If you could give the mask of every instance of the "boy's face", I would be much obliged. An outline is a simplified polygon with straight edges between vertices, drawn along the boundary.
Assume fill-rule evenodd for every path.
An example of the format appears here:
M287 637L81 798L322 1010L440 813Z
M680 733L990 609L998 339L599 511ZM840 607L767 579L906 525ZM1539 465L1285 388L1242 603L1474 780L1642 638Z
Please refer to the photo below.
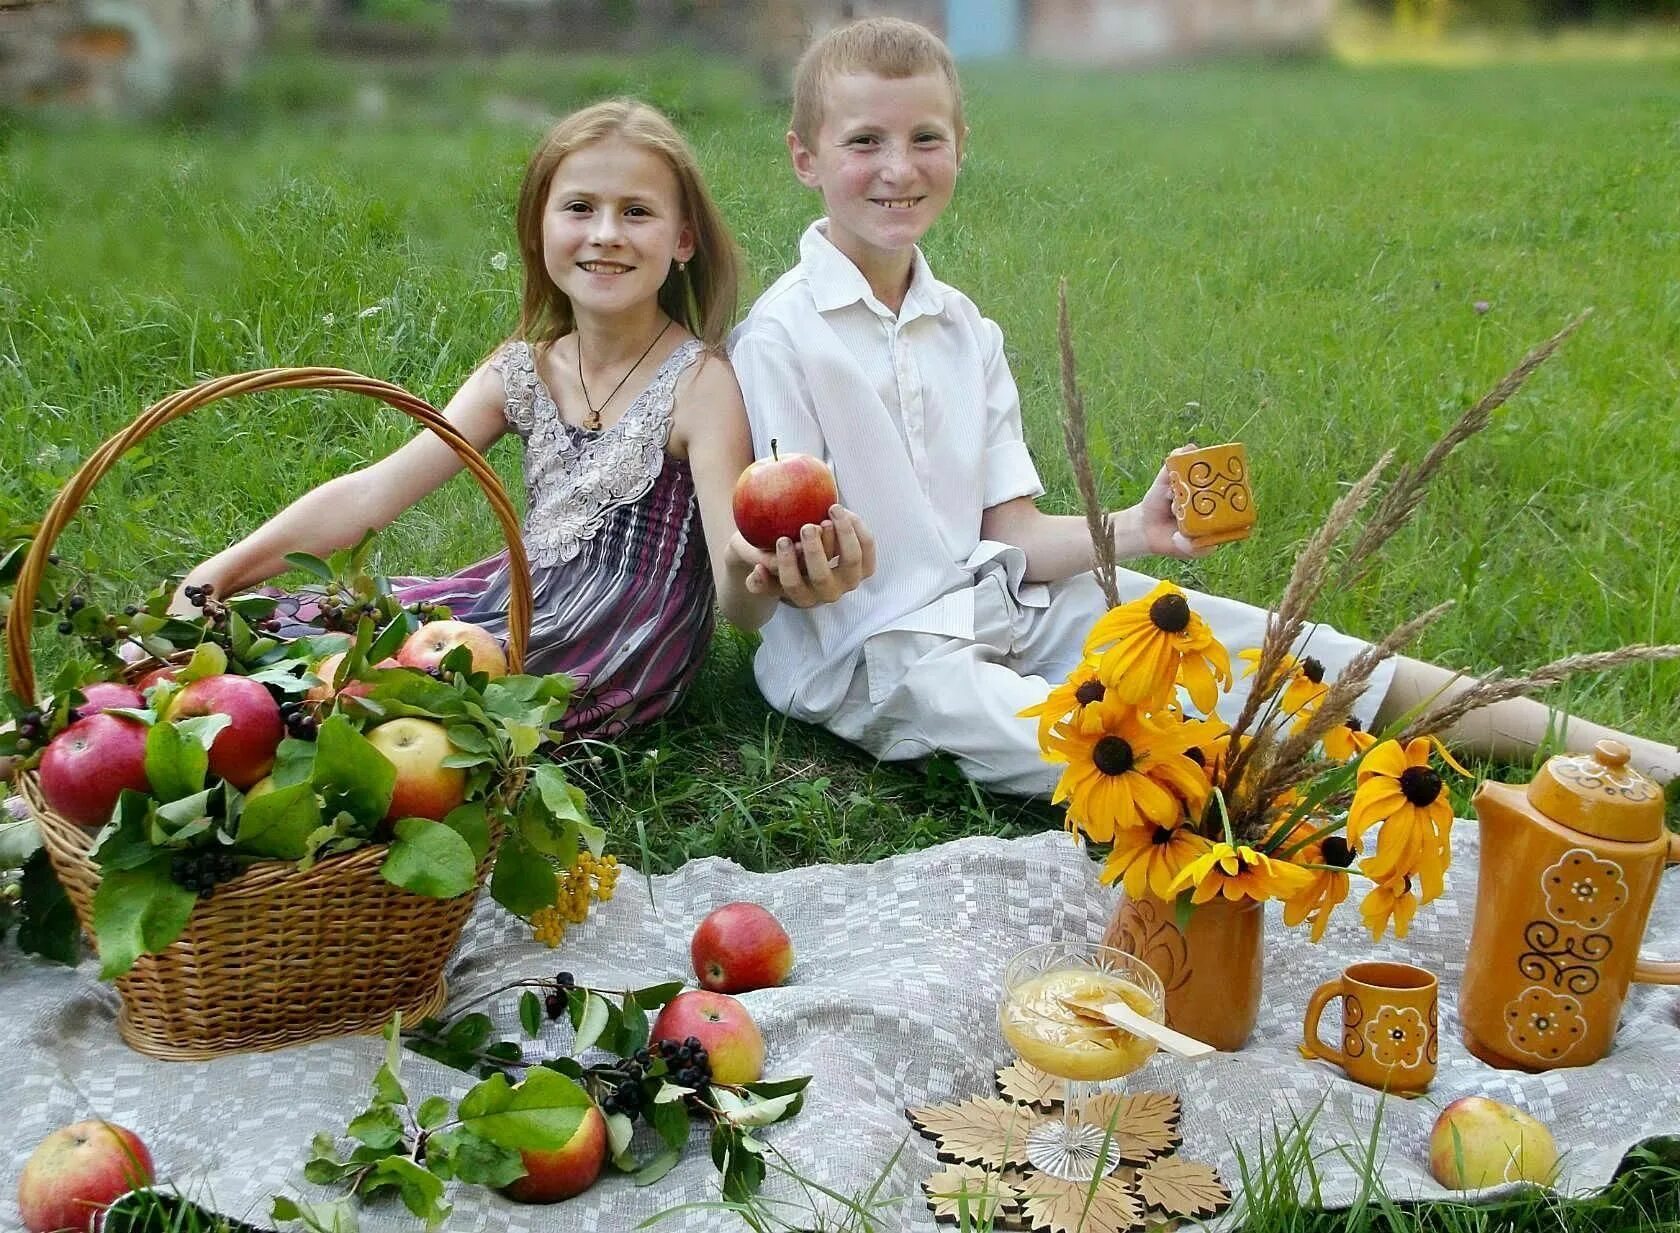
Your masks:
M933 72L906 78L886 78L870 73L838 75L826 86L823 121L811 148L790 131L788 141L796 175L806 185L818 190L824 199L831 241L862 267L907 254L938 218L951 199L958 167L961 135L955 130L955 102L945 76Z
M576 150L564 158L552 176L543 219L544 264L557 287L572 301L574 311L612 315L633 311L658 294L674 262L694 256L693 232L682 216L680 187L670 165L653 151L618 137L610 137Z

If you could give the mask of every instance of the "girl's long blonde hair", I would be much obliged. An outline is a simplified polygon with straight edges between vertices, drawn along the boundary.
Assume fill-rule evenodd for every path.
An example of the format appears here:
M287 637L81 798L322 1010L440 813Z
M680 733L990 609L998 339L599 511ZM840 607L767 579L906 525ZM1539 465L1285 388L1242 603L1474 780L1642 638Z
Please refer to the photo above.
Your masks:
M571 302L550 278L543 259L542 222L552 177L563 160L574 151L615 136L640 146L666 159L678 183L684 220L693 230L695 248L683 271L674 264L657 297L662 310L713 349L721 349L737 308L741 263L739 252L707 187L690 146L661 112L634 99L613 99L584 108L560 120L543 138L529 160L518 199L516 229L524 271L521 313L516 338L548 344L573 330L576 321Z

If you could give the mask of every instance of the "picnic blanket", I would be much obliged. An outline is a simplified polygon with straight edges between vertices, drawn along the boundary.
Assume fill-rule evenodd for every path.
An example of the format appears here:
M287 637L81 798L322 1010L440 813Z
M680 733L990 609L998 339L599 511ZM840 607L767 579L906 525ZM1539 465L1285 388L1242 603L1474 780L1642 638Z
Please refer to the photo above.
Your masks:
M813 1074L803 1113L763 1134L806 1177L847 1196L865 1191L902 1147L879 1193L902 1201L877 1211L879 1229L932 1230L919 1183L937 1168L931 1143L909 1129L904 1108L991 1093L995 1069L1011 1059L998 1028L997 994L1005 960L1024 945L1058 938L1100 938L1117 891L1097 883L1096 865L1059 832L1012 840L971 838L868 865L812 866L766 876L711 858L647 882L626 872L615 896L553 951L532 942L526 927L483 897L449 970L455 1005L514 979L571 970L579 983L621 988L690 975L687 946L694 923L714 905L745 898L770 906L793 935L798 962L787 985L743 996L768 1039L767 1077ZM1427 1137L1439 1107L1458 1094L1481 1093L1525 1108L1551 1127L1564 1153L1560 1188L1571 1193L1604 1185L1631 1144L1680 1128L1680 989L1635 986L1614 1051L1597 1065L1533 1076L1491 1069L1460 1044L1456 997L1469 932L1478 861L1476 825L1458 825L1446 896L1420 911L1409 938L1372 945L1347 904L1317 947L1268 909L1264 1007L1248 1047L1192 1066L1161 1056L1124 1082L1130 1090L1170 1090L1183 1096L1183 1155L1215 1164L1236 1191L1238 1146L1254 1161L1277 1128L1317 1110L1310 1134L1316 1148L1351 1147L1319 1156L1325 1202L1347 1205L1361 1194L1356 1159L1371 1135L1381 1097L1296 1052L1309 991L1358 958L1394 958L1421 964L1441 975L1439 1078L1426 1098L1382 1103L1378 1159L1383 1182L1396 1198L1445 1196L1427 1174ZM264 1225L271 1193L317 1194L300 1176L314 1132L342 1128L366 1102L383 1042L356 1037L202 1063L155 1062L126 1049L115 1032L116 993L96 980L91 962L71 970L20 957L10 947L0 965L0 1056L5 1058L11 1131L0 1187L0 1227L17 1227L16 1176L35 1144L56 1126L95 1115L135 1128L150 1145L161 1174L194 1199ZM479 1187L452 1186L450 1230L626 1229L667 1210L656 1229L741 1229L739 1217L716 1208L678 1207L718 1198L717 1176L698 1132L680 1165L643 1189L611 1172L583 1197L552 1207L521 1207ZM1680 955L1680 872L1669 871L1653 915L1646 951L1671 958ZM464 1093L472 1078L408 1053L403 1071L411 1096ZM765 1193L788 1201L775 1211L792 1227L816 1224L810 1209L826 1200L772 1177ZM400 1208L373 1208L362 1217L365 1230L418 1227ZM520 1037L513 996L491 1005L506 1038ZM565 1048L566 1028L553 1024L528 1055L546 1056Z

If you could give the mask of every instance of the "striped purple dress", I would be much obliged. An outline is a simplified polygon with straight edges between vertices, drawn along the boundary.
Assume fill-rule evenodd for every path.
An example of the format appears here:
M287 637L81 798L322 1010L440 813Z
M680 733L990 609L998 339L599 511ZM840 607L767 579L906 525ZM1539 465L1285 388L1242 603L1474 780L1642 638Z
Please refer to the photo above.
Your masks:
M489 360L505 382L507 423L525 440L523 468L527 494L524 541L532 572L534 616L524 665L527 673L569 673L579 684L563 726L572 738L612 738L671 709L692 681L713 630L715 592L689 464L667 455L676 382L704 350L698 339L680 345L617 421L596 433L566 423L535 369L530 343L514 339ZM420 600L448 605L460 617L505 638L508 592L506 551L442 579L394 578L393 587L405 603Z

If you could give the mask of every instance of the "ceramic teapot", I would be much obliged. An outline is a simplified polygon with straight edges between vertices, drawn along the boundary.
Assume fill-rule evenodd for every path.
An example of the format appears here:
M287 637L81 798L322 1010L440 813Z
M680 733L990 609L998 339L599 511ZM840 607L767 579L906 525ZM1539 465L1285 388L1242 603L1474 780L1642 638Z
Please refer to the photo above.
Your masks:
M1481 826L1480 876L1460 1001L1463 1042L1475 1056L1496 1067L1534 1071L1589 1064L1609 1051L1630 982L1680 984L1680 962L1642 962L1638 952L1665 862L1680 861L1680 835L1665 832L1663 793L1657 785L1627 765L1630 750L1619 742L1604 740L1589 754L1552 757L1526 787L1483 781L1472 798Z

